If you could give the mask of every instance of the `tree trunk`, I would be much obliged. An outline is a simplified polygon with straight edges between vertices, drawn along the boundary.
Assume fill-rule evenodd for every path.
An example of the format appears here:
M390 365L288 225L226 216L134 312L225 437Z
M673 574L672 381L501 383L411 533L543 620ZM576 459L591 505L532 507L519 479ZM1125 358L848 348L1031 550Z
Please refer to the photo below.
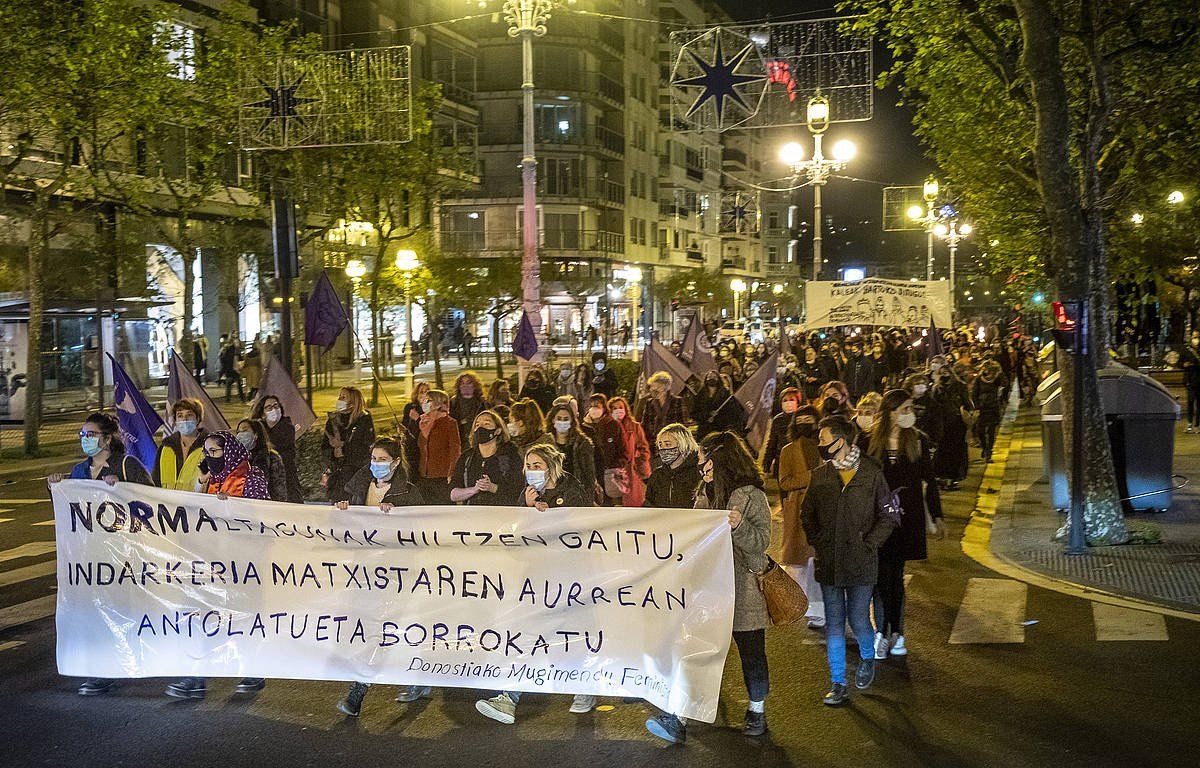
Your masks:
M44 316L44 287L43 270L49 243L49 199L35 199L31 215L31 227L27 257L27 287L29 310L27 335L26 376L26 399L24 419L24 451L27 458L39 455L39 436L42 412L44 385L42 366L42 327Z
M427 320L429 324L430 340L430 349L434 364L435 376L436 388L444 390L444 381L440 358L440 349L441 329L432 296L427 304Z
M1061 299L1091 302L1091 354L1081 367L1083 400L1076 408L1073 395L1073 366L1060 355L1064 412L1064 441L1069 450L1075 428L1085 429L1084 456L1070 459L1085 462L1084 495L1088 544L1118 544L1128 539L1123 517L1096 374L1094 360L1107 360L1107 347L1097 348L1095 341L1107 339L1107 333L1095 330L1104 325L1107 302L1093 302L1094 290L1107 290L1107 284L1094 287L1092 283L1102 272L1095 261L1104 257L1095 231L1096 221L1086 221L1080 195L1081 185L1071 162L1072 136L1068 92L1064 81L1059 43L1060 28L1047 0L1014 0L1023 36L1022 64L1030 78L1036 113L1035 161L1040 191L1050 226L1051 251L1047 259L1059 267L1057 283ZM1077 410L1081 423L1075 423Z
M187 217L181 217L176 220L176 242L181 258L183 269L183 304L182 327L180 342L182 349L183 359L188 361L189 368L195 369L195 362L191 348L193 322L195 310L194 306L195 256L194 250L188 247L189 241L187 234Z

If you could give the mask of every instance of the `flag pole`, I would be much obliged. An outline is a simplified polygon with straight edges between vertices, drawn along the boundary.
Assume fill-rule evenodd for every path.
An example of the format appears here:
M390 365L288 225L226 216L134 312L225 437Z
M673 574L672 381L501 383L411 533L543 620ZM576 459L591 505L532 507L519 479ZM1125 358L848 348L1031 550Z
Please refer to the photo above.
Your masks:
M313 403L313 390L314 386L313 381L312 358L312 345L307 343L305 345L306 396L310 409Z

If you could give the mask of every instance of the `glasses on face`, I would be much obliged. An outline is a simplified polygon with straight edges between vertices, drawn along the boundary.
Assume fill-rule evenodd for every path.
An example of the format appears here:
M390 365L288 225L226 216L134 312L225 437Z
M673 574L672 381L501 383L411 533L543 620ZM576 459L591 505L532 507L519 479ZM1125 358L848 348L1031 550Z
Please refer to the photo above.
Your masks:
M223 457L224 453L223 448L212 449L205 447L204 452L205 456L212 458L219 458Z
M82 430L78 433L80 438L98 438L102 436L102 433L96 431L90 430Z

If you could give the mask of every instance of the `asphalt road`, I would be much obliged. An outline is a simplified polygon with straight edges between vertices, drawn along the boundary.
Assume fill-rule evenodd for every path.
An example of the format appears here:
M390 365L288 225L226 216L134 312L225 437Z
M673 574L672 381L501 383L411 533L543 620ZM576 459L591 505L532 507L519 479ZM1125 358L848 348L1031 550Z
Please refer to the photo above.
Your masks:
M502 726L476 714L473 690L444 691L416 705L395 704L389 687L372 689L359 720L345 718L333 707L346 689L341 683L273 681L257 696L235 696L232 681L212 681L204 702L183 702L163 697L164 679L129 681L109 697L84 699L74 693L79 680L60 677L55 670L53 608L53 526L42 480L0 482L0 766L309 766L358 765L483 766L822 766L1021 766L1196 765L1199 623L1152 614L1116 616L1081 599L1010 582L965 558L958 547L964 520L951 520L948 540L932 542L930 560L910 567L907 656L886 661L872 690L854 695L851 706L833 711L819 703L828 681L820 636L804 627L768 630L772 691L767 703L769 735L749 740L738 732L746 702L735 651L730 653L718 723L691 725L686 746L668 748L646 733L642 724L653 709L641 703L602 702L609 706L584 716L568 714L569 697L526 695L515 726ZM974 503L970 489L946 496L950 510L964 516ZM1125 633L1140 640L1110 640Z

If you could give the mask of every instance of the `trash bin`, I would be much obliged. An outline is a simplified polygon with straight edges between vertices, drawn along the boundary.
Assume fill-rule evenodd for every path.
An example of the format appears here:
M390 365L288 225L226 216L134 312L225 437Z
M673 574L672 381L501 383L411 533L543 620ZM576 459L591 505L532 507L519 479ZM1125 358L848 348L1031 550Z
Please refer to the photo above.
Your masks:
M1180 405L1164 386L1151 377L1123 365L1114 364L1098 371L1100 394L1105 414L1119 492L1128 510L1166 510L1172 501L1174 440L1175 423L1180 417ZM1051 488L1052 503L1056 509L1065 510L1070 506L1069 473L1064 442L1062 389L1061 382L1046 392L1041 409L1044 463Z
M1041 376L1045 378L1052 374L1057 372L1057 366L1056 345L1054 341L1049 341L1038 352L1037 359Z

